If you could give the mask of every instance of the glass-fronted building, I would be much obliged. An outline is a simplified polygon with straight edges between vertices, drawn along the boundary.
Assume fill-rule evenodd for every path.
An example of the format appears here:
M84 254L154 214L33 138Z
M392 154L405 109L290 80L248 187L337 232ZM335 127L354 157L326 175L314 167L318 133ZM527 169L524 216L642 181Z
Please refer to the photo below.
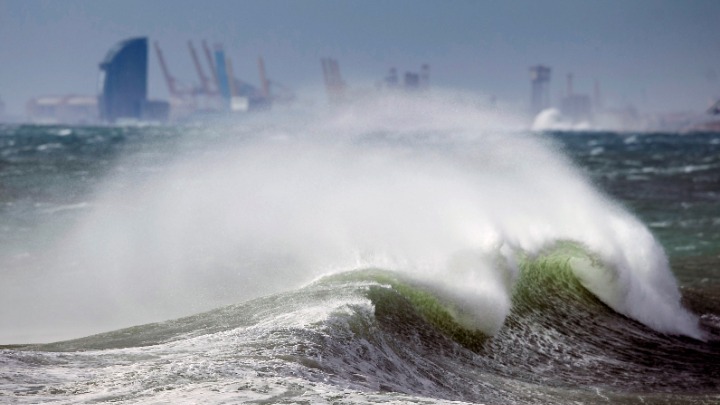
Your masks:
M115 122L119 119L142 119L143 107L147 102L148 68L148 39L143 37L125 40L112 47L100 64L99 93L99 105L100 118L107 122Z

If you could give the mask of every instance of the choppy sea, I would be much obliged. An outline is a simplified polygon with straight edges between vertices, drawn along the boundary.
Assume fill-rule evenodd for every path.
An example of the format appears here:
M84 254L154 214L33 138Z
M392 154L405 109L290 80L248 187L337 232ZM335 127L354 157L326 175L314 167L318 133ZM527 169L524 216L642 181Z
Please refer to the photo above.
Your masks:
M388 98L349 108L322 112L274 111L237 119L169 126L89 126L0 125L0 403L26 404L49 403L255 403L720 404L720 133L531 132L506 123L512 119L459 100L409 100Z

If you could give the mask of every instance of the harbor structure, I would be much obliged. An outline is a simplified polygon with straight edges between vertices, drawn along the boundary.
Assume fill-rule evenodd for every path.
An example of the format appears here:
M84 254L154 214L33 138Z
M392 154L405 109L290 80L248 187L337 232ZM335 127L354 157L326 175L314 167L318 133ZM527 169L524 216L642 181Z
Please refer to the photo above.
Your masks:
M230 79L231 62L226 59L224 50L220 45L216 45L214 49L217 84L221 97L225 102L226 108L230 109L233 95L232 81Z
M585 94L579 94L574 91L574 77L572 73L567 74L567 87L566 96L561 100L560 109L563 115L575 123L580 123L582 122L589 123L593 122L593 103L591 97Z
M427 64L423 64L419 72L406 72L404 78L404 88L407 90L426 90L429 86L430 66Z
M264 59L260 56L257 63L261 85L257 87L238 78L234 73L232 60L221 43L216 43L211 50L206 41L202 41L202 48L205 59L203 63L191 40L187 43L190 56L199 80L198 85L188 85L176 79L171 70L157 41L154 46L170 97L172 120L182 120L221 113L237 113L250 112L269 108L275 103L291 102L295 97L290 89L270 79L267 74ZM210 73L206 75L206 67Z
M551 75L551 68L543 65L536 65L531 67L530 66L531 89L531 113L535 115L550 107L550 102L549 87Z
M110 49L100 64L100 93L98 99L99 116L101 120L110 123L115 123L119 121L166 121L169 111L169 103L162 101L153 101L147 99L148 75L148 39L144 37L126 39L120 42Z
M98 98L93 96L79 95L63 95L61 96L46 96L36 97L28 101L26 105L26 115L32 123L51 124L58 124L62 123L77 124L92 124L97 123L98 115Z
M430 66L424 63L421 67L419 72L406 71L404 74L402 83L400 82L397 69L393 67L390 68L387 76L382 81L378 83L377 87L387 89L401 89L410 91L417 90L425 90L429 87L430 73Z
M146 37L133 38L122 41L110 49L100 65L100 85L99 110L101 119L108 122L115 122L119 119L141 119L141 106L147 99L148 51L148 41Z

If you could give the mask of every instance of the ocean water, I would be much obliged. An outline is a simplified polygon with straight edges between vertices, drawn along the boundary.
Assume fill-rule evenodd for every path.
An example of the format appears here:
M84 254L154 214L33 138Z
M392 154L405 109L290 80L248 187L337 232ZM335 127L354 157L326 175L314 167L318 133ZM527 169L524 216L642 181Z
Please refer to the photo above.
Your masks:
M337 108L278 111L187 125L84 127L0 124L0 403L258 403L711 404L720 402L720 133L677 134L590 132L530 133L512 117L459 96L412 97L380 97Z

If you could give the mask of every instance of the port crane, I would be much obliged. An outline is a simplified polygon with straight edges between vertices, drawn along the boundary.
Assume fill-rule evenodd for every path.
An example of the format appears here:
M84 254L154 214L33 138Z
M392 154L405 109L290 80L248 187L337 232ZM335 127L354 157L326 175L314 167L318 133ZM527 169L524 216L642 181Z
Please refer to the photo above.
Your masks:
M215 89L219 89L219 84L217 74L217 69L214 62L210 49L205 40L202 41L203 50L213 78L213 82L215 85Z
M264 60L262 56L258 56L258 67L260 83L260 93L265 100L270 103L281 102L285 102L285 103L293 101L295 98L294 92L289 87L268 78L266 73Z
M192 60L199 77L201 85L201 88L204 94L209 95L217 94L217 89L212 86L213 83L208 76L206 76L204 72L195 48L192 41L188 41L188 47L191 54ZM210 65L211 71L214 66Z
M154 47L159 63L170 94L172 96L178 96L182 93L177 89L177 81L170 73L162 51L157 41L154 41Z
M202 88L188 87L179 82L171 73L162 51L159 45L158 41L154 41L154 46L161 69L171 97L179 99L185 99L205 92Z
M192 41L188 40L187 45L200 85L188 86L182 85L171 72L159 43L155 41L154 46L161 70L170 95L170 100L175 109L184 110L184 114L198 110L199 103L205 110L243 110L269 107L275 102L289 102L294 100L294 93L286 86L269 78L266 71L265 62L262 56L258 57L257 63L260 82L258 89L236 78L233 72L232 60L225 53L221 44L216 44L213 52L204 39L202 43L202 51L206 59L206 66L201 61L201 56ZM206 67L210 68L210 73L206 74Z

